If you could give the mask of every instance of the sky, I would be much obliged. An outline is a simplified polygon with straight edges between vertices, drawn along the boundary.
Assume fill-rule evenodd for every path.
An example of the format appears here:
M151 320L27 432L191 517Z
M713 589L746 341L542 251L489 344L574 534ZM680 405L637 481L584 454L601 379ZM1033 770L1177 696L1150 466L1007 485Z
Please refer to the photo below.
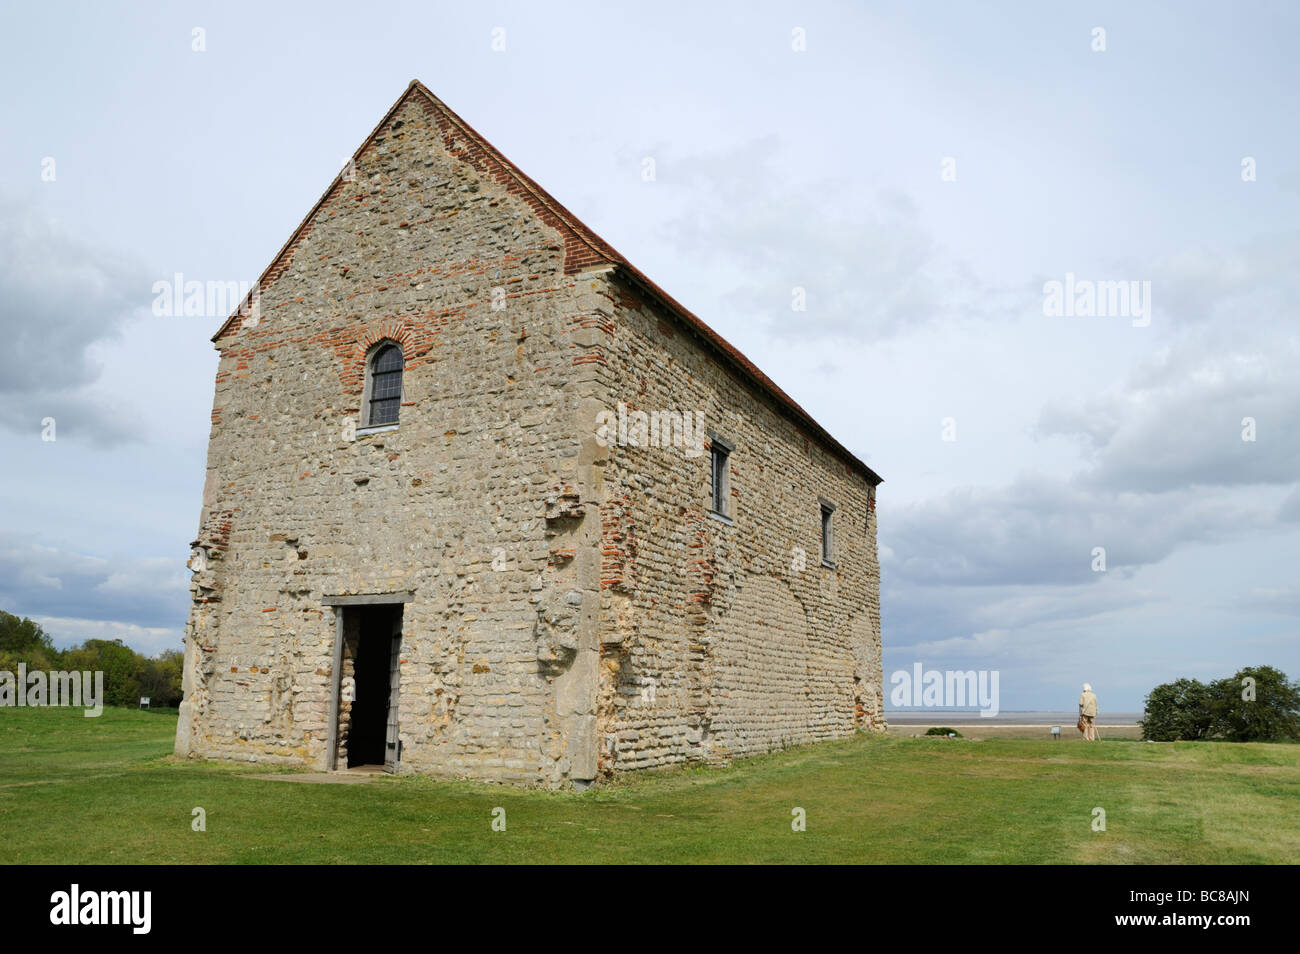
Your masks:
M0 609L37 619L61 644L115 637L148 654L180 647L189 600L186 561L198 524L220 318L155 316L153 283L167 279L254 282L342 165L415 77L569 209L748 356L884 480L878 498L885 678L911 668L998 671L1001 710L1073 709L1082 681L1093 684L1104 712L1137 712L1151 687L1182 676L1208 680L1267 664L1300 678L1300 239L1299 6L1286 3L819 3L131 4L5 3L0 14L0 488ZM1091 303L1084 296L1100 282L1120 282Z

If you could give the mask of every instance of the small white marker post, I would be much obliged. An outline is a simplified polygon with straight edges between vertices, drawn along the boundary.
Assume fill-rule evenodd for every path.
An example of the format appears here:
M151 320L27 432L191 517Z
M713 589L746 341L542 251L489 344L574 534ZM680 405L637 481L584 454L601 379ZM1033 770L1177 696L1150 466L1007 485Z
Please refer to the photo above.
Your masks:
M1054 741L1058 741L1061 733L1061 728L1058 724L1051 727L1051 734Z

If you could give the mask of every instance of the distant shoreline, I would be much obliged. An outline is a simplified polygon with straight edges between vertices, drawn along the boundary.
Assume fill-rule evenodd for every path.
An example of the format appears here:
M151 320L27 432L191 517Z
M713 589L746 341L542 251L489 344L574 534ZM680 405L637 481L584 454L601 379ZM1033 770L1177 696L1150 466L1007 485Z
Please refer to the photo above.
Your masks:
M998 728L1003 729L1034 729L1066 724L1061 722L1051 723L1007 723L990 720L977 723L969 723L935 720L931 723L918 723L914 722L898 723L892 723L900 726L919 727L931 725L960 729ZM1099 728L1112 728L1135 729L1140 727L1140 723L1121 723L1099 722L1095 724Z
M1000 712L997 716L982 718L977 710L930 710L884 712L889 734L901 738L923 737L930 728L949 728L969 740L1018 739L1034 739L1078 742L1084 737L1076 730L1077 712ZM1101 715L1096 724L1098 734L1101 739L1138 741L1141 737L1141 713L1118 712ZM1053 727L1059 727L1059 733L1051 733Z
M902 726L917 726L984 727L1033 728L1056 725L1073 725L1078 719L1078 712L1004 711L995 716L986 718L981 716L978 710L930 710L917 710L885 711L883 715L887 723ZM1100 714L1097 725L1104 727L1136 727L1140 724L1143 714L1139 712L1119 712L1111 714Z

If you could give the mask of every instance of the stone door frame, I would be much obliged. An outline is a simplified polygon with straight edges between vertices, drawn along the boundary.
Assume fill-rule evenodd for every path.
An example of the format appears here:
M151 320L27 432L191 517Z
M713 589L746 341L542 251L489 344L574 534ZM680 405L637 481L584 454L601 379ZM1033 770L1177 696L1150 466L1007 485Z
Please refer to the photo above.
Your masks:
M342 658L344 643L344 610L350 607L385 605L402 605L414 601L414 591L383 593L326 595L322 597L321 604L333 608L335 616L335 635L331 673L331 686L327 740L322 769L326 771L337 771L338 725L341 686Z

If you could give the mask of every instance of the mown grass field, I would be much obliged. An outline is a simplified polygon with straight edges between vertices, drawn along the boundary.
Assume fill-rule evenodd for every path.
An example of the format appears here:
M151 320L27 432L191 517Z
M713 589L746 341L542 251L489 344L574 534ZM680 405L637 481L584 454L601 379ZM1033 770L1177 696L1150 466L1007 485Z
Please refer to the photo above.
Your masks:
M859 738L744 760L725 768L692 768L636 775L576 795L406 776L345 785L292 784L249 777L269 771L265 766L171 761L174 715L107 709L99 719L85 719L78 709L0 709L0 863L651 863L655 862L1070 863L1294 863L1300 856L1300 745L1108 742L1088 746L1010 739ZM191 831L193 808L205 808L207 831ZM806 810L807 830L792 832L792 808ZM491 830L493 809L505 808L506 831ZM1106 831L1092 830L1095 807L1105 809Z

